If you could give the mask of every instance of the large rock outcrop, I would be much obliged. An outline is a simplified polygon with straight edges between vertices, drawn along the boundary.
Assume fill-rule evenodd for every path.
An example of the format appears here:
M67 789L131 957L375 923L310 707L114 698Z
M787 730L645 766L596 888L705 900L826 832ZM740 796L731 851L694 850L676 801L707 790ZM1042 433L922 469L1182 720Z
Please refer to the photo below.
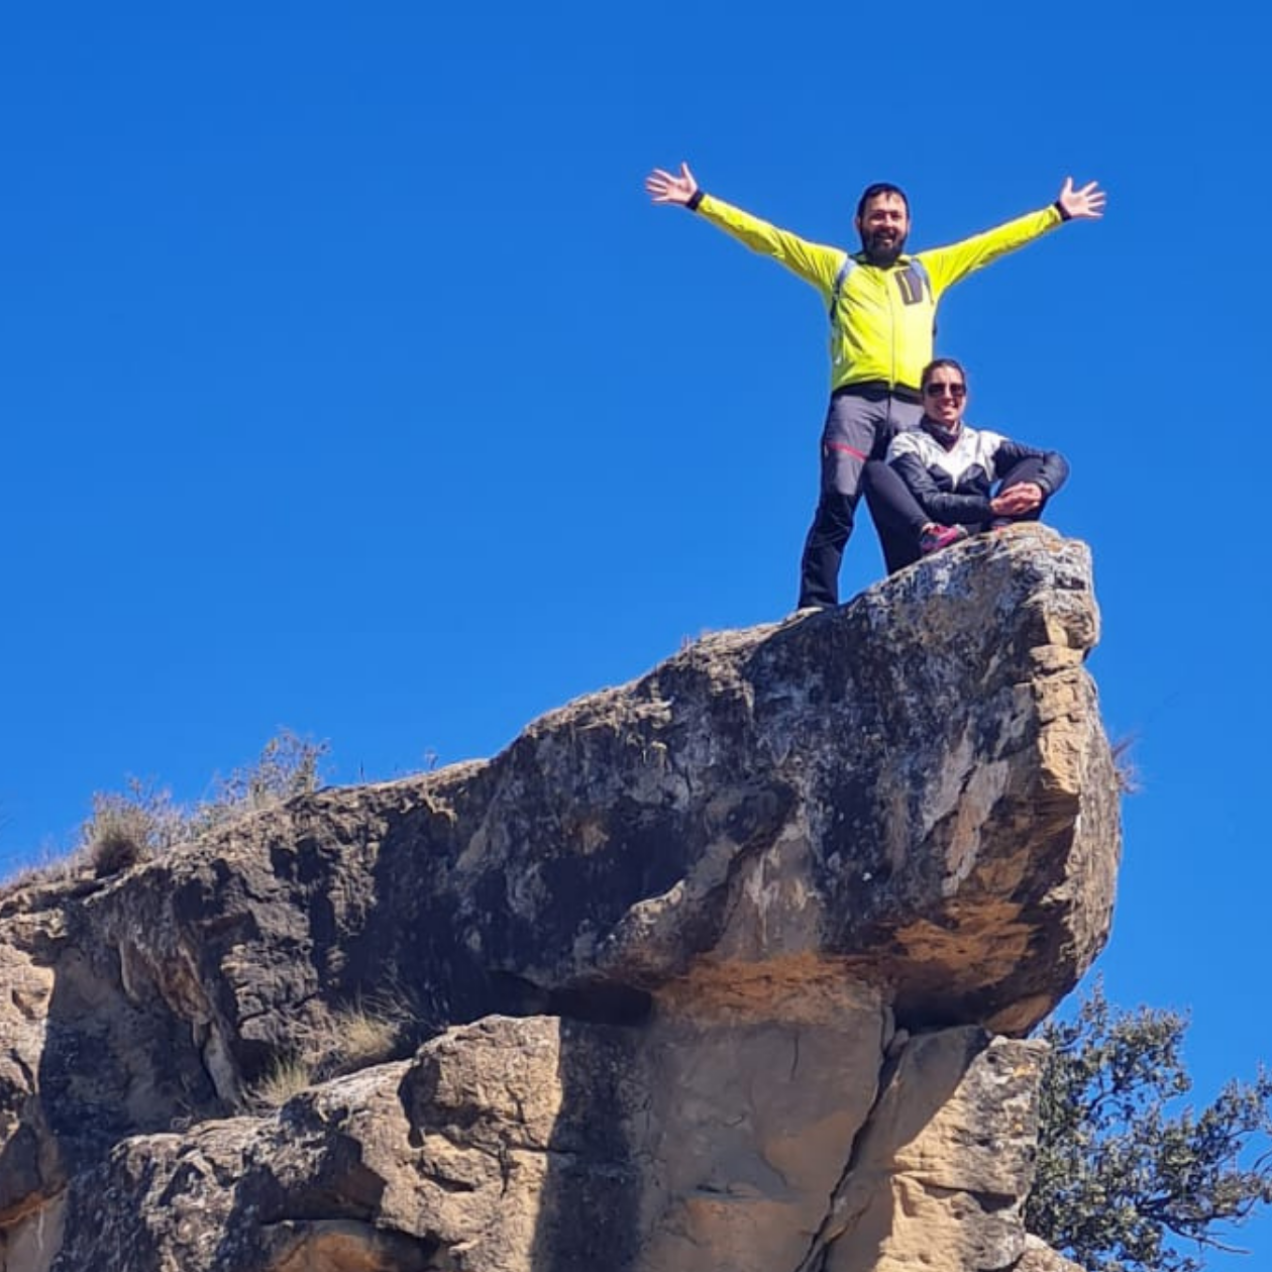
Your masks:
M1031 1175L1039 1044L1017 1040L1072 987L1108 935L1118 852L1115 776L1084 661L1098 631L1087 549L1037 527L952 549L879 585L840 610L702 639L633 684L587 696L535 722L499 757L385 785L326 791L241 821L118 878L21 891L0 906L0 1272L279 1272L364 1270L743 1272L1006 1268L1045 1256L1027 1248L1019 1216ZM390 997L405 1018L398 1058L311 1085L269 1112L253 1096L279 1064L341 1034L358 1003Z

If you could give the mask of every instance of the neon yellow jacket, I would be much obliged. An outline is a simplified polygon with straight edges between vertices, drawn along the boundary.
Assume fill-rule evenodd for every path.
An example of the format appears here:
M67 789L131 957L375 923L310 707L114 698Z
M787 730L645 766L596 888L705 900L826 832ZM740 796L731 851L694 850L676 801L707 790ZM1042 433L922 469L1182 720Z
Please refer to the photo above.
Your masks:
M1063 223L1060 209L1053 204L955 244L900 257L889 268L867 264L863 254L853 254L855 265L842 281L831 322L831 391L850 384L871 381L904 386L917 392L922 369L933 358L933 329L937 305L944 291L974 271L1023 246ZM770 256L818 289L828 310L838 274L849 254L840 248L808 242L705 193L696 208L698 214L758 253ZM927 276L911 268L916 256Z

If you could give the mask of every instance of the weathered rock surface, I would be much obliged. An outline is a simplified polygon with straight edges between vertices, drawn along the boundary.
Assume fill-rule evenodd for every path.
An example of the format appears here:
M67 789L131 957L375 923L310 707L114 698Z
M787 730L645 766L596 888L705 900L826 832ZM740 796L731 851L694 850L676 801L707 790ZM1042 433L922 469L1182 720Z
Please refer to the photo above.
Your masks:
M395 783L323 793L248 819L117 879L23 891L0 907L0 1271L402 1269L754 1272L1008 1268L1029 1257L1019 1218L1030 1175L1038 1047L1014 1040L1067 993L1107 938L1118 854L1117 795L1093 687L1081 663L1098 630L1086 548L1033 527L943 552L833 612L705 638L634 683L586 697L539 720L498 757ZM254 1111L249 1092L274 1063L341 1028L341 1009L386 992L411 1007L403 1058L313 1086L270 1115Z
M916 1036L904 1047L855 1150L852 1167L836 1195L808 1268L825 1267L828 1272L899 1272L911 1268L1005 1268L1014 1266L1025 1250L1021 1214L1032 1177L1037 1128L1034 1098L1045 1050L1042 1044L991 1037L973 1026Z
M1083 1272L1080 1267L1057 1253L1036 1237L1030 1235L1025 1238L1025 1251L1012 1272Z

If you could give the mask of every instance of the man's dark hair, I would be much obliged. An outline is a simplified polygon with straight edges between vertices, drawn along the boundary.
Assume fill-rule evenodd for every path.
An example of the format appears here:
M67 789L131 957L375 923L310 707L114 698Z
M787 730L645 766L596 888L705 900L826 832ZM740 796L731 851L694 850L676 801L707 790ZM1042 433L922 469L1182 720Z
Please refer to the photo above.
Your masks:
M920 389L925 389L931 377L935 371L941 368L947 368L957 371L964 385L967 386L967 375L963 365L953 358L941 357L930 361L923 369L920 379Z
M891 194L899 196L905 206L907 218L910 211L908 199L901 187L885 182L880 182L869 185L862 194L857 205L856 220L861 219L870 200L880 195Z

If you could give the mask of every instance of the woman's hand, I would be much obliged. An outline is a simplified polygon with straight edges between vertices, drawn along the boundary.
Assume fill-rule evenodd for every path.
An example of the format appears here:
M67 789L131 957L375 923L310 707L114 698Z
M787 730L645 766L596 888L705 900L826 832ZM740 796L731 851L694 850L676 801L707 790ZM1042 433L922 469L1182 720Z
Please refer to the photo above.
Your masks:
M1029 513L1038 509L1043 501L1043 494L1040 486L1033 482L1024 482L1012 486L990 500L991 511L997 516L1016 516Z

